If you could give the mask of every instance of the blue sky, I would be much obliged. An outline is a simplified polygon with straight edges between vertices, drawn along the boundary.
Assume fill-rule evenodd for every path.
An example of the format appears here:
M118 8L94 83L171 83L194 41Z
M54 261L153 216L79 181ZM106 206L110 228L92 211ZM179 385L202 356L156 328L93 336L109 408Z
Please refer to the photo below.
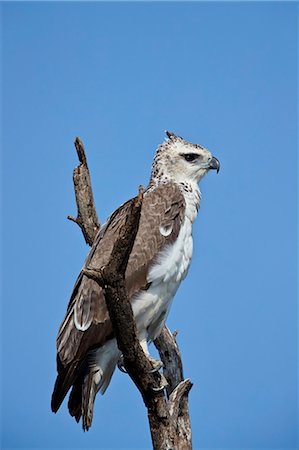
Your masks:
M296 186L297 178L297 5L293 3L99 3L8 3L2 3L2 107L3 256L2 329L2 448L101 449L150 449L150 439L145 411L138 393L127 376L117 372L105 396L97 398L93 428L86 434L67 413L65 404L56 416L50 412L50 398L55 376L55 340L74 282L88 251L77 227L65 217L76 212L71 173L77 163L72 141L79 134L86 146L99 217L102 222L121 203L135 194L140 183L147 184L155 148L164 138L164 130L168 129L211 150L222 161L219 176L211 173L201 182L202 204L194 229L194 257L189 274L176 296L168 322L170 328L179 330L178 340L183 357L185 375L193 380L190 402L194 449L293 449L297 447L297 304L297 258Z

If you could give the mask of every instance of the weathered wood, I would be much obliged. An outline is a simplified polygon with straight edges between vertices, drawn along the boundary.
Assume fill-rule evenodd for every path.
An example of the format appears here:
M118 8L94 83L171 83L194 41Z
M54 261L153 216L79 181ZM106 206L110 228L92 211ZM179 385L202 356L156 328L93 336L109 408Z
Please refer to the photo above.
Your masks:
M73 179L75 191L77 208L77 218L68 215L68 219L78 224L82 231L84 237L87 244L91 246L98 231L100 226L96 211L93 195L90 177L84 146L80 138L76 137L74 144L76 149L80 164L74 170L73 175Z
M183 371L181 358L179 349L174 335L169 330L165 324L159 336L154 342L164 366L163 373L167 380L168 384L167 388L166 388L168 396L169 397L171 393L175 388L183 379Z
M177 441L176 441L178 450L187 450L192 449L192 432L190 420L188 399L188 395L192 387L191 379L184 379L183 372L182 362L179 348L176 341L177 332L172 334L165 324L161 333L154 343L159 353L161 360L164 365L163 373L168 383L166 389L170 405L170 412L174 422L177 421L176 432Z
M119 238L115 243L108 265L100 270L85 269L84 274L94 279L104 289L107 306L119 349L123 354L125 368L140 392L148 412L148 417L154 450L188 450L192 449L191 436L191 430L188 407L188 394L192 386L190 379L184 380L180 353L175 338L165 325L160 336L154 341L164 365L163 373L168 382L166 398L163 388L161 389L161 375L157 372L151 372L152 366L150 361L143 352L139 342L131 305L126 292L125 283L125 271L138 229L143 196L143 189L139 188L139 195L132 201L126 222L120 232ZM75 144L80 163L74 172L74 185L78 210L78 219L68 217L79 225L87 243L91 245L100 226L97 217L84 147L80 139L76 138Z

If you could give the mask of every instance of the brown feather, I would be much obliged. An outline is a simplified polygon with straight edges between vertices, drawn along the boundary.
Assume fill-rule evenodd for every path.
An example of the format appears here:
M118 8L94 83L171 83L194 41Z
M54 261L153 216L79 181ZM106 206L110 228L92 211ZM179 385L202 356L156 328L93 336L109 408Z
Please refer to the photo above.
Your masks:
M74 417L78 423L80 419L82 414L82 391L84 379L84 377L78 377L75 382L73 386L69 397L68 406L69 411L71 416Z

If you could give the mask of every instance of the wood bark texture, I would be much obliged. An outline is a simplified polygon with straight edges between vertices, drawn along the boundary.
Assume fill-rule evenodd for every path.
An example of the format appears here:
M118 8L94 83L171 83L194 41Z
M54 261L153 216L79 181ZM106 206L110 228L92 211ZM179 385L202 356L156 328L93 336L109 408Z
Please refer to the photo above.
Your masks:
M124 366L141 394L147 411L153 446L154 450L192 450L191 431L188 403L188 395L192 385L190 379L184 379L180 352L174 336L165 325L160 335L154 342L163 363L163 377L157 372L151 372L152 366L150 361L142 350L139 342L131 305L125 289L125 271L138 229L144 189L140 186L138 195L132 200L125 224L121 231L119 239L115 243L108 265L98 271L86 269L85 274L95 280L105 291L105 299L119 348L123 355ZM75 141L75 145L80 163L75 169L73 177L78 214L76 219L70 216L68 218L78 224L81 229L86 242L91 246L100 227L93 197L91 181L84 148L82 141L77 137ZM166 378L168 384L165 389L161 387Z
M78 224L83 234L86 243L91 246L100 227L100 225L96 211L93 195L91 182L84 146L79 137L76 137L74 144L75 146L80 164L74 169L73 176L77 207L77 218L68 215L68 219Z

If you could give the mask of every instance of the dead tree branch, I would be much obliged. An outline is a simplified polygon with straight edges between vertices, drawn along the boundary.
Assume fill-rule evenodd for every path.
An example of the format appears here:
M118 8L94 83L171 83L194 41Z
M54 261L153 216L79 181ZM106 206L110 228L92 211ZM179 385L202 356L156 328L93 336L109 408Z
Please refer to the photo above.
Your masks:
M105 299L119 349L123 354L125 368L139 390L147 409L154 450L188 450L192 449L191 436L191 430L188 407L188 394L192 386L190 379L184 380L180 353L175 338L165 325L160 336L154 341L164 365L163 373L168 383L166 397L161 387L161 375L157 372L151 373L152 365L144 353L137 337L137 332L130 301L127 296L125 284L125 271L138 229L144 189L140 188L138 196L132 200L125 224L121 230L119 238L115 243L108 265L98 271L96 270L85 269L84 274L94 279L105 291ZM84 147L80 139L76 137L75 144L80 163L74 172L74 186L78 211L77 219L68 217L79 225L88 244L92 245L96 234L100 227L96 212Z
M77 218L68 215L68 219L78 224L82 231L86 243L91 246L100 227L100 224L97 215L93 195L90 177L84 146L79 137L76 137L74 144L76 149L80 164L74 170L73 175L73 179L76 197L77 211L78 209Z
M176 432L180 445L179 449L192 449L192 432L189 413L188 395L192 387L191 379L184 379L183 372L182 362L179 348L176 341L177 332L172 334L165 324L159 336L154 342L164 366L163 373L168 383L166 389L170 404L170 413L177 417L177 425Z

